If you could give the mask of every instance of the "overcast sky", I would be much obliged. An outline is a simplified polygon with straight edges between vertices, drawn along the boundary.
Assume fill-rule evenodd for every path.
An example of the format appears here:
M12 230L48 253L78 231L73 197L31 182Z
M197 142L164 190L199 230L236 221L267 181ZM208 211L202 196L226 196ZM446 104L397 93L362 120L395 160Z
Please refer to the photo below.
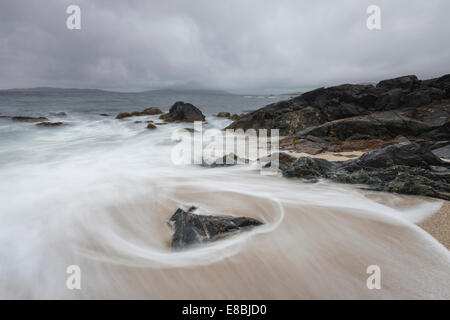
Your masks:
M407 74L416 74L423 79L450 73L450 0L321 0L317 1L291 0L161 0L157 1L81 0L0 0L0 88L47 86L135 90L174 87L223 89L235 92L289 91L347 82L367 82ZM382 31L369 31L366 26L366 9L371 3L381 6ZM68 30L66 26L66 9L71 3L81 6L81 30Z

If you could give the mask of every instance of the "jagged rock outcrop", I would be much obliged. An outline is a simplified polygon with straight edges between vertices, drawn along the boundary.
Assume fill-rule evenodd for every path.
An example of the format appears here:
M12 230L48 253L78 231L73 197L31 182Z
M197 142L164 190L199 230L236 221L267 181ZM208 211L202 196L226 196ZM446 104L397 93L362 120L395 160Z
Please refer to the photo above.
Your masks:
M285 177L300 178L314 182L322 178L342 183L359 184L367 185L369 189L373 190L434 197L450 201L450 164L441 160L428 149L417 144L405 142L393 145L364 154L361 158L344 162L331 162L326 160L303 157L299 158L290 166L280 169Z
M407 76L381 81L376 86L370 85L355 85L347 84L326 88L320 88L303 94L292 99L275 103L241 116L226 128L233 129L280 129L280 135L293 135L300 131L329 122L359 116L368 116L376 112L395 110L405 112L403 116L407 117L406 113L413 113L417 108L426 107L434 109L430 104L437 106L442 102L450 98L450 75L446 75L439 78L421 81L415 76ZM445 109L448 121L449 110L447 101ZM414 120L421 121L414 117L410 117Z
M171 246L175 249L182 249L194 245L218 240L230 235L262 225L263 223L255 219L246 217L221 216L203 215L195 214L196 207L191 207L187 212L179 208L173 215L168 222L168 224L173 231Z

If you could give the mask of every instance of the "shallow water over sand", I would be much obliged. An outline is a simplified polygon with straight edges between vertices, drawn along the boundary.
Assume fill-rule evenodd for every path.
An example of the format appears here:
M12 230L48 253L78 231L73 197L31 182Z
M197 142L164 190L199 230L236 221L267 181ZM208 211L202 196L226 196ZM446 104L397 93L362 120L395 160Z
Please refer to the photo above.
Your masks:
M186 127L186 124L169 124L152 131L145 130L145 123L135 124L133 119L122 121L98 117L90 120L69 117L65 127L38 130L33 124L0 123L2 133L14 135L14 140L2 140L0 147L0 257L0 298L168 298L184 299L337 298L450 298L450 254L444 247L415 224L439 209L442 201L362 191L352 186L327 183L309 184L272 176L263 176L254 168L247 166L208 169L196 166L176 166L170 162L170 153L173 146L169 136L174 129ZM200 248L175 253L169 248L171 233L166 222L178 207L186 208L195 205L210 213L253 217L266 222L265 226ZM82 290L66 290L66 267L77 264L82 270ZM382 277L382 290L369 290L366 286L366 268L370 265L380 265ZM222 128L228 121L208 117L210 127ZM147 117L157 122L157 117Z

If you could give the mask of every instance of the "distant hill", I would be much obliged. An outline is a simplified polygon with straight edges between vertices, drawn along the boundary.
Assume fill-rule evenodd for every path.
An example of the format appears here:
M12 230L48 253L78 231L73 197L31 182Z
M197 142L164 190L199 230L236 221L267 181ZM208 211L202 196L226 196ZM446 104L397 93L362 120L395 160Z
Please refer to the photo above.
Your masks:
M160 89L158 90L154 90L144 91L147 93L160 93L165 94L163 93L172 94L190 94L211 95L233 95L233 94L224 90L219 90L199 89Z
M6 94L9 93L37 94L106 94L104 93L113 94L118 94L122 93L131 94L151 93L162 94L188 94L211 95L233 95L227 91L221 90L193 89L169 89L151 90L135 92L124 92L112 91L97 89L66 88L46 87L35 87L33 88L22 88L6 89L0 90L0 93Z
M39 93L44 94L49 93L47 94L64 93L75 93L80 94L86 93L84 94L93 93L116 93L116 92L97 89L90 89L70 88L66 88L44 87L35 87L33 88L22 88L6 89L0 90L0 92L23 93Z

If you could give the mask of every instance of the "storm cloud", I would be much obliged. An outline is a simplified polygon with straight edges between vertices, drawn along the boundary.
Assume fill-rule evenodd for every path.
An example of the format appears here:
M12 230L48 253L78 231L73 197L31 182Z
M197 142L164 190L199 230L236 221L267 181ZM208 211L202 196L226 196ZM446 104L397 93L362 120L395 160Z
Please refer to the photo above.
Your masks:
M280 1L236 0L219 1L213 0L126 1L112 0L48 0L44 1L2 0L0 4L0 88L47 86L136 90L166 88L199 88L224 89L236 92L297 90L346 82L369 82L405 74L416 74L423 79L450 73L450 19L450 2L445 0L370 0L315 1L287 0ZM381 7L382 30L372 32L366 28L367 8L371 3ZM81 30L68 30L66 26L66 9L71 3L81 7Z

